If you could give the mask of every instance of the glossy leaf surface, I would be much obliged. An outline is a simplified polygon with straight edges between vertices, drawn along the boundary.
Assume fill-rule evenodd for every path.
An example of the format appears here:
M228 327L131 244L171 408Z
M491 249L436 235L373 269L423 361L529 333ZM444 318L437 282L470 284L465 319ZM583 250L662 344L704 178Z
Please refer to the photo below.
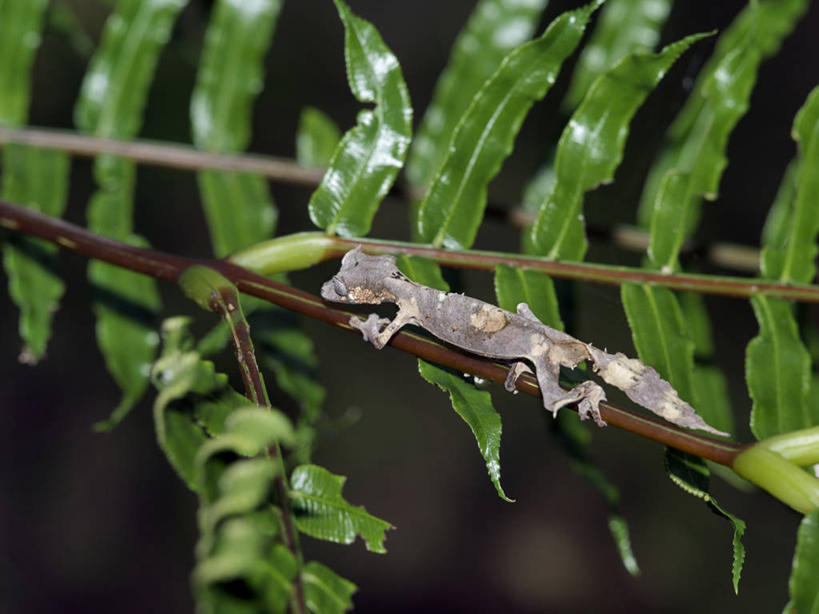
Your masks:
M597 77L619 61L629 53L640 50L651 51L656 45L672 4L671 0L608 0L602 10L593 34L585 45L575 68L571 84L564 100L564 108L571 110L577 107L591 85Z
M359 534L365 542L367 550L379 553L387 552L384 546L385 532L392 527L389 523L370 514L361 506L353 506L343 498L341 493L346 477L335 475L323 468L315 465L303 465L294 469L290 478L291 490L290 494L291 506L299 530L315 538L345 544L351 544Z
M819 614L819 584L815 581L819 574L819 511L814 511L803 518L800 524L797 537L797 542L789 584L790 600L784 610L784 614Z
M657 54L637 52L628 55L596 80L560 137L555 162L556 183L548 199L542 204L532 231L532 248L536 253L555 259L581 260L585 255L587 243L582 215L583 194L602 183L611 182L621 161L630 123L638 108L679 56L692 44L705 35L692 35L670 45Z
M425 361L419 361L419 372L426 381L437 386L449 394L453 409L469 426L475 437L484 460L491 480L499 496L506 501L513 502L506 495L500 483L500 467L499 452L502 428L500 415L493 406L488 392L477 389L472 382L467 381L459 374Z
M313 107L306 107L301 112L296 138L296 158L299 163L306 166L321 168L328 166L341 137L339 129L333 120L323 112Z
M601 2L596 0L583 8L565 13L552 22L542 37L519 47L507 55L494 75L484 84L457 125L445 157L432 180L428 191L417 212L416 225L419 238L438 247L469 248L474 241L486 204L487 186L511 151L514 140L532 104L543 97L554 82L563 62L575 49L581 38L589 18Z
M319 187L312 195L309 205L310 217L314 224L329 233L348 237L366 235L379 205L403 164L410 141L412 128L412 110L407 89L397 60L370 23L354 15L342 0L334 0L345 29L345 56L349 85L356 99L363 103L375 103L375 108L359 111L357 125L344 135L335 152Z
M710 474L707 466L701 458L666 447L666 468L672 481L685 491L692 495L705 501L714 512L723 517L731 523L733 528L733 538L732 542L733 550L732 578L734 590L738 593L738 586L745 557L745 550L741 540L745 530L746 526L744 521L723 509L709 491Z
M352 595L357 589L353 583L341 577L329 568L319 562L311 561L305 565L301 575L305 596L306 604L309 610L317 614L340 614L353 609Z
M214 4L205 37L205 42L191 104L192 131L195 145L200 149L221 152L241 151L247 147L251 136L252 106L256 96L263 87L264 56L272 40L272 35L281 6L281 0L255 0L251 2L239 2L220 0Z
M506 54L529 39L533 33L540 15L547 4L547 0L480 0L456 40L447 65L437 81L432 99L425 113L411 148L407 164L407 176L412 185L418 188L427 188L447 151L454 130L475 95L495 72Z

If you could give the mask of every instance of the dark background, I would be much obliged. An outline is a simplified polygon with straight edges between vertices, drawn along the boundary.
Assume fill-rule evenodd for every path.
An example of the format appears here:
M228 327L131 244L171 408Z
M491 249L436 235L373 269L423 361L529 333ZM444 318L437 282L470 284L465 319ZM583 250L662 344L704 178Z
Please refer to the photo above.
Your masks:
M356 338L318 322L303 322L317 343L327 395L326 412L337 417L354 407L362 416L355 426L323 443L314 461L348 477L346 498L393 523L385 556L366 552L361 542L345 547L302 538L306 558L320 560L360 586L355 602L359 611L426 611L617 612L772 612L784 606L798 515L763 493L743 493L714 478L713 490L723 506L748 521L746 562L738 598L731 589L731 530L728 523L676 488L664 475L662 447L612 428L594 431L593 454L620 489L642 575L634 580L623 570L606 526L607 510L599 495L574 473L548 431L549 422L537 400L491 390L504 419L503 485L516 504L503 503L495 494L468 428L451 409L444 394L418 379L415 358L387 348L379 354ZM120 398L96 349L83 259L64 254L58 266L69 283L46 360L34 369L17 363L16 311L9 300L0 301L3 352L0 356L0 612L181 612L192 610L188 581L196 536L195 499L177 479L155 444L149 398L112 434L93 434L90 424L106 416ZM795 150L789 131L795 113L819 78L819 11L815 5L776 57L763 64L750 111L732 135L719 201L705 205L701 237L757 245L761 227L783 171ZM266 86L256 105L252 151L292 157L298 113L308 103L328 112L345 129L353 125L358 106L347 88L343 62L343 30L330 0L286 1L268 58ZM353 11L374 23L401 63L419 121L455 37L475 2L351 0ZM617 181L587 198L586 219L598 226L633 222L644 173L691 80L714 47L709 39L685 54L637 115ZM137 229L162 250L205 257L209 248L193 173L140 167L136 203ZM190 142L188 105L210 3L190 1L162 55L147 107L142 137ZM86 63L62 35L48 30L35 66L31 124L67 128ZM511 207L563 126L558 104L568 84L566 69L546 100L533 108L510 159L490 188L492 200ZM748 440L749 401L743 380L744 349L757 330L748 302L709 297L719 364L729 376L740 440ZM573 333L598 345L634 353L617 288L576 283ZM677 2L663 35L663 45L692 32L726 27L743 2ZM280 212L279 235L311 228L306 209L309 189L273 185ZM92 187L89 160L75 159L67 219L81 223ZM407 238L406 203L388 198L376 218L372 237ZM518 230L487 218L475 248L517 250ZM111 6L104 1L70 1L95 43ZM334 261L291 276L292 284L314 293L338 266ZM598 241L587 256L590 261L637 264L639 257ZM491 277L480 272L461 276L462 291L491 299ZM167 315L195 310L171 287L163 287ZM578 2L551 2L543 25ZM713 273L706 263L687 263Z

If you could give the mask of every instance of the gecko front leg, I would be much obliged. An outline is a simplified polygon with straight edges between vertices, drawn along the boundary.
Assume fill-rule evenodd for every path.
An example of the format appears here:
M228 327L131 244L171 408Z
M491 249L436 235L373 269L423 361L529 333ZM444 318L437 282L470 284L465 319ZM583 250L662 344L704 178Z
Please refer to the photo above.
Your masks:
M402 309L401 308L392 321L387 318L382 318L374 313L369 315L365 321L357 317L351 317L349 322L350 326L361 331L365 340L371 343L377 349L382 349L396 332L406 324L416 323L415 316ZM386 323L386 328L381 329Z

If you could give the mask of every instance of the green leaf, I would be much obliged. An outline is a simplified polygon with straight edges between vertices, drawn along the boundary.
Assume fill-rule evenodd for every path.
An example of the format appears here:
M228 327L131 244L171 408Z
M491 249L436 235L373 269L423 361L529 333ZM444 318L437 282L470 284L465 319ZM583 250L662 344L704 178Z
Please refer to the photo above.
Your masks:
M355 539L356 535L360 535L365 542L367 550L380 553L387 552L383 544L386 531L391 528L390 523L371 515L361 506L353 506L345 501L341 493L346 477L335 475L323 468L315 465L302 465L293 470L290 480L291 490L289 494L297 526L300 531L315 538L350 545Z
M494 280L496 297L500 307L514 313L518 303L525 302L542 322L559 330L565 330L559 311L558 303L553 283L550 277L542 272L499 264L496 266Z
M466 381L461 375L428 362L419 361L419 372L426 381L437 386L449 394L453 409L469 426L477 441L480 452L484 459L491 480L499 496L505 501L513 502L504 492L500 483L500 467L499 452L502 428L500 415L492 405L489 393L476 388L473 383Z
M517 48L506 56L497 71L482 87L458 123L440 167L432 179L429 189L417 212L416 225L419 237L437 247L466 248L472 244L481 221L486 203L488 184L512 149L514 140L531 105L544 96L554 82L564 60L573 52L580 40L591 13L602 3L596 0L583 8L563 14L552 23L541 37Z
M621 160L630 122L639 107L678 57L692 44L707 35L695 34L669 45L657 54L641 52L631 53L597 79L563 132L559 141L555 162L556 184L548 199L542 204L532 232L532 245L535 252L553 259L581 260L585 254L587 245L582 216L582 204L584 193L603 183L611 182Z
M675 295L667 289L646 285L624 284L621 288L621 298L632 333L632 337L640 359L657 370L661 377L669 381L683 399L696 406L693 384L693 359L694 345L688 334L680 307Z
M51 333L51 324L64 290L64 284L55 272L57 248L54 244L21 236L13 236L3 246L3 259L9 285L9 295L20 310L19 331L24 344L20 357L21 362L33 364L44 356ZM67 200L70 159L64 153L22 146L6 145L2 151L3 170L2 198L31 208L57 218L63 213Z
M244 150L250 141L253 101L264 85L264 56L270 44L282 2L278 0L257 0L253 2L237 2L219 0L214 4L207 30L195 88L191 100L192 133L196 148L219 152L234 152Z
M687 227L676 229L682 233L691 233L698 220L701 195L712 201L716 197L721 176L727 163L725 152L728 139L735 125L747 110L750 96L761 61L777 52L781 43L804 13L809 3L805 0L769 0L750 3L719 37L714 53L702 70L684 106L669 130L667 145L652 166L642 194L638 217L641 226L646 227L650 225L658 192L666 174L671 169L692 174L692 183L688 190L691 196L684 204L693 210L682 216L687 222Z
M694 352L695 362L693 376L694 397L698 402L697 411L708 424L721 431L734 432L734 422L725 374L711 363L714 357L714 346L710 322L703 295L691 292L684 292L676 295L679 301L686 327L694 344Z
M285 613L292 596L292 583L298 572L298 562L287 548L280 544L272 545L271 536L254 516L241 516L228 519L220 528L215 538L213 546L205 555L200 555L193 575L198 589L197 600L198 610L208 613L219 614L249 613L258 612ZM240 598L220 587L237 580L243 581L247 586Z
M36 52L40 46L44 12L48 4L47 0L0 0L0 13L4 17L0 21L0 125L20 125L25 123L28 116L31 87L30 74Z
M8 278L10 296L20 310L19 331L24 344L20 357L21 361L32 364L44 356L51 331L51 322L64 290L64 284L54 272L57 247L49 243L16 235L3 245L4 265ZM47 4L44 0L0 0L0 125L15 126L24 124L28 116L31 85L30 73L36 52L40 45L44 11ZM62 215L66 204L69 158L63 153L10 144L5 144L2 153L2 198L55 217Z
M336 234L347 237L367 235L380 202L389 189L402 165L410 142L412 126L412 111L408 92L397 60L383 42L375 28L368 22L355 16L342 0L334 0L345 29L345 55L349 85L356 99L363 103L374 102L376 108L359 112L357 125L346 133L339 144L319 187L312 195L309 205L310 217L314 224L331 235Z
M749 392L753 402L751 414L751 429L759 440L778 434L819 424L819 414L807 400L810 384L810 356L799 336L792 305L788 301L759 295L750 299L760 328L759 335L752 339L746 350L746 376Z
M707 465L701 458L670 448L666 448L666 468L672 481L685 491L692 495L705 501L713 511L727 519L733 525L733 553L732 576L734 590L738 593L738 585L745 556L745 550L741 540L746 527L745 522L725 510L709 492L709 473Z
M797 536L797 542L789 584L790 600L784 610L785 614L819 614L819 584L815 581L819 573L819 511L814 511L804 517L800 524Z
M571 110L577 107L595 79L629 53L640 50L652 50L658 42L661 30L670 11L672 0L608 0L601 13L594 31L588 42L584 47L574 71L572 81L563 103L564 109Z
M353 609L352 595L357 589L353 583L341 577L324 565L315 561L311 561L304 566L301 576L307 608L316 614L340 614Z
M95 287L96 301L93 306L97 321L96 326L97 343L103 354L107 368L122 391L123 397L108 419L94 425L95 430L106 431L116 426L128 413L143 395L148 385L148 376L157 351L159 337L155 331L156 320L161 304L159 295L154 279L99 261L92 261L88 270L89 278ZM145 247L146 243L134 234L129 243Z
M204 210L209 230L215 257L224 257L233 252L268 238L273 234L278 216L265 179L261 176L244 173L207 170L199 172L197 177Z
M790 161L786 168L762 230L762 243L763 249L760 261L760 268L763 276L767 278L776 278L780 261L788 240L789 233L792 223L793 209L796 198L797 184L799 172L799 161L798 157Z
M302 110L299 120L296 138L296 159L300 164L310 167L324 168L329 165L332 156L341 138L339 129L333 120L319 109L312 107L307 107Z
M396 256L396 264L400 271L413 281L420 284L444 291L449 291L450 287L442 275L441 268L432 260L426 258L414 256L408 256L405 254L400 254Z
M212 362L203 360L193 348L193 341L189 332L190 317L174 317L166 320L162 325L163 347L162 354L151 369L153 383L159 391L153 407L155 427L158 443L173 467L190 488L195 491L199 490L196 474L197 470L195 462L198 451L209 437L222 433L226 416L238 407L247 406L248 400L227 386L227 377L216 372Z
M160 51L168 39L177 14L185 4L186 0L123 0L117 3L115 12L107 19L100 44L85 75L75 111L75 122L80 129L103 137L127 139L132 138L138 133L142 123L143 109Z
M293 428L288 418L280 412L269 408L251 406L236 409L225 419L222 433L201 446L197 453L196 463L202 472L210 457L228 450L240 456L251 457L259 455L278 442L291 446L294 441Z
M264 57L270 44L281 5L281 0L261 0L245 3L220 0L214 6L205 37L205 43L191 103L192 132L197 148L220 152L244 151L250 139L253 101L263 87ZM198 181L215 256L221 257L270 237L274 231L277 215L265 178L245 173L207 170L198 173Z
M411 148L406 170L409 181L415 188L427 188L446 153L453 131L475 95L484 83L496 70L507 53L530 38L548 0L479 0L467 23L456 39L447 65L438 80L430 103L425 113Z
M819 191L819 86L812 90L804 104L795 117L792 135L799 145L800 152L799 165L800 171L797 176L793 208L789 216L786 240L778 259L771 253L763 252L764 273L787 283L810 283L816 273L815 259L819 249L815 243L819 232L819 208L816 207L815 196Z
M217 528L220 522L231 516L247 514L257 509L266 501L271 490L276 471L276 463L269 457L235 461L222 468L218 466L217 494L208 505L203 505L199 513L199 522L203 535L206 536ZM208 499L204 483L201 492L206 493L204 499ZM196 463L204 462L199 458Z
M130 139L138 133L142 122L143 109L159 54L170 33L175 17L184 4L183 0L125 0L118 3L115 12L107 19L100 45L85 76L75 111L75 121L80 129L107 138ZM159 305L159 296L152 279L99 262L89 264L89 278L96 287L98 299L94 307L97 318L97 338L108 368L123 391L123 398L108 421L97 425L98 430L110 428L123 418L147 388L149 366L154 358L158 341L153 320ZM133 162L103 154L95 160L94 173L98 188L88 207L88 227L91 232L134 244L145 245L144 241L132 234L132 217L135 168Z

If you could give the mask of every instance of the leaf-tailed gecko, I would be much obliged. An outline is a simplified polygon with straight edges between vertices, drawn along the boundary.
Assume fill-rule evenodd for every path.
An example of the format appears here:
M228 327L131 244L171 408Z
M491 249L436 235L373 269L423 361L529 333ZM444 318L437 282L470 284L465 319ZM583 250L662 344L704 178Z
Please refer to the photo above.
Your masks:
M524 302L517 305L516 314L477 299L460 294L445 292L413 282L400 272L391 255L369 256L359 246L344 255L340 271L321 287L321 296L328 301L352 304L368 304L395 303L399 309L393 321L371 313L365 321L353 316L348 324L362 332L364 338L380 350L399 329L408 324L419 326L445 342L474 354L511 362L510 369L504 385L511 392L519 376L534 369L546 409L554 415L565 405L576 403L581 419L593 418L599 426L605 426L598 404L606 398L604 390L596 382L588 380L567 391L560 387L558 381L560 367L574 368L588 359L602 380L624 391L629 398L672 423L721 435L728 435L708 425L653 368L620 353L610 354L542 323Z

